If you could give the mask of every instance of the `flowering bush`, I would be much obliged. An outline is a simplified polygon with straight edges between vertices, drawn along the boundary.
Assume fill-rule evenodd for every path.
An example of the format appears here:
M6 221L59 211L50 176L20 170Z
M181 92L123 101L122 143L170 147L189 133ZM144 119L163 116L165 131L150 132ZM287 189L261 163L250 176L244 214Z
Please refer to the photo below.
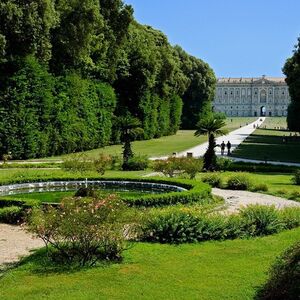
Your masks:
M129 229L124 230L126 210L126 206L115 195L111 195L104 198L86 198L76 197L63 199L59 207L55 208L49 206L45 208L34 208L30 214L27 222L28 230L36 235L44 241L47 249L53 259L68 264L75 263L81 266L88 265L93 265L99 260L120 260L122 252L125 246L125 235L131 234Z
M154 171L163 173L166 176L170 177L174 177L176 175L174 174L178 174L187 173L190 178L191 179L195 178L196 174L201 170L203 166L203 162L202 160L191 157L169 157L168 159L164 160L159 160L155 161L153 167Z

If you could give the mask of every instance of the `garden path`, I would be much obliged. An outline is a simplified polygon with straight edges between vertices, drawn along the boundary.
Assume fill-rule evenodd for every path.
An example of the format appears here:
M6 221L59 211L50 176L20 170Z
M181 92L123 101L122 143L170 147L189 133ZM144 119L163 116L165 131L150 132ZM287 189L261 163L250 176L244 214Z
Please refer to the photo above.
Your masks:
M277 209L288 207L300 207L300 203L295 201L289 200L283 198L265 194L257 193L246 191L228 190L213 188L212 191L213 194L224 198L225 202L225 212L232 213L237 212L240 208L245 207L249 205L255 204L266 205L274 205Z
M5 224L0 224L0 264L6 264L15 262L19 260L21 256L29 255L30 250L42 247L44 244L41 240L36 238L32 238L32 235L28 233L20 226L11 225Z

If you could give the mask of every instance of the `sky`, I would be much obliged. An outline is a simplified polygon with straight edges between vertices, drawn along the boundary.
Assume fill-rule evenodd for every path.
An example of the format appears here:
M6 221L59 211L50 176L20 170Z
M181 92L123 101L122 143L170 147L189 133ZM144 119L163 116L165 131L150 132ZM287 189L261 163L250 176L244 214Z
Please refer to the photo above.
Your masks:
M140 23L149 25L164 32L172 45L178 44L187 52L207 62L213 69L217 77L258 77L264 75L272 77L279 77L283 75L281 70L287 58L292 55L294 47L300 34L300 0L124 0L126 4L131 4L134 9L135 18Z

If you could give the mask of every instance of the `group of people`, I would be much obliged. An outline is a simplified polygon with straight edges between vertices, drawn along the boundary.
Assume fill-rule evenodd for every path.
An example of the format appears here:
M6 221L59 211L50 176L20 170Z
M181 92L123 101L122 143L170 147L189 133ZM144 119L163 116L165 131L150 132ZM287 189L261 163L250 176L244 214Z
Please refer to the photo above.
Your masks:
M231 144L229 140L226 145L224 141L223 141L220 146L221 150L221 154L223 157L225 150L226 147L227 149L227 155L230 156L231 152Z

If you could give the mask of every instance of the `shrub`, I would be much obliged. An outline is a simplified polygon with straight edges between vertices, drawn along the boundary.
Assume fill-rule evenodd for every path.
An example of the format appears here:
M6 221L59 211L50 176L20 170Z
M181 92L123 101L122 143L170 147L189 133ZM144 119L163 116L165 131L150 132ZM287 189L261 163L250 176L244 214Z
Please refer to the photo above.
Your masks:
M155 217L151 216L150 217L146 226L144 229L144 233L143 240L152 241L163 243L187 243L199 241L209 240L211 239L216 240L224 238L224 229L225 223L223 217L219 215L209 217L204 215L198 216L194 216L191 214L184 212L172 213L162 214Z
M58 208L54 208L50 206L43 209L37 208L33 209L28 220L28 230L42 239L45 243L48 252L53 259L60 262L70 264L77 264L80 266L89 265L93 265L99 260L120 260L122 257L122 253L125 244L124 229L125 220L124 219L126 208L122 202L114 196L110 195L105 198L64 198Z
M300 185L300 170L297 170L293 176L292 178L292 182L296 185Z
M81 153L77 154L74 154L70 155L64 159L62 164L62 168L68 171L77 172L82 173L87 171L94 170L94 165L93 161L88 158L85 154Z
M218 188L222 187L223 184L221 176L217 173L211 173L202 177L202 181L209 184L210 186L214 187L218 187Z
M227 158L221 157L217 157L217 169L220 170L229 170L231 167L233 163L232 160L231 160Z
M191 179L195 178L196 174L201 170L203 166L203 162L201 159L197 159L192 157L169 157L168 159L164 160L156 160L153 165L153 167L154 171L163 173L164 175L170 177L174 177L176 173L177 174L181 174L186 173L190 178Z
M246 174L241 173L239 174L232 175L231 178L230 176L227 182L227 187L228 189L237 190L248 190L250 189L252 184L250 179L249 178Z
M242 219L243 225L243 230L245 233L245 235L254 236L259 236L271 234L276 233L283 229L284 225L281 221L278 210L273 206L250 205L240 210L240 215Z
M139 155L134 155L133 157L129 158L127 163L126 164L126 170L129 171L136 171L143 170L147 169L147 168L149 164L149 158L148 160L147 156Z
M279 211L279 216L281 221L284 225L284 228L289 229L291 229L300 226L300 207L288 207L284 209Z
M269 277L267 281L264 286L259 289L256 295L255 300L292 300L299 299L300 291L300 243L299 241L285 251L275 262L269 271Z
M97 193L93 187L89 186L90 187L80 187L76 192L74 196L77 197L90 197L95 198L97 197Z
M190 157L184 157L180 159L179 164L181 164L181 170L188 175L190 179L194 179L196 175L203 167L203 162L201 159Z
M241 210L240 214L226 216L222 215L210 214L206 215L202 212L199 216L189 211L179 211L155 212L151 214L145 221L143 228L142 240L154 242L169 243L184 243L209 240L215 240L240 238L266 235L276 233L284 229L290 229L300 225L300 208L286 209L279 211L273 207L253 205Z
M112 164L112 160L111 156L100 153L96 159L94 159L87 157L85 153L80 153L78 154L73 154L64 159L62 166L63 169L70 171L82 173L88 171L95 171L101 175L104 175L105 171L110 168Z
M284 195L288 194L288 191L285 189L280 189L276 191L276 195L277 193L280 197L280 195Z
M256 192L260 191L267 192L268 190L268 186L266 184L262 183L255 185L251 188L251 191Z
M169 157L168 159L164 160L156 160L153 164L153 169L154 171L163 173L164 175L172 178L177 173L182 171L181 167L179 163L179 159L175 157Z
M9 207L0 208L0 222L12 224L15 224L21 221L23 218L24 213L22 208L17 206L7 206Z
M94 168L96 172L100 174L100 175L104 175L106 170L110 168L111 168L112 162L112 158L109 156L102 153L100 153L97 158L93 160L93 165L91 166L92 170Z
M289 197L288 198L288 199L293 200L300 201L300 192L298 191L294 191L292 192L291 192Z

